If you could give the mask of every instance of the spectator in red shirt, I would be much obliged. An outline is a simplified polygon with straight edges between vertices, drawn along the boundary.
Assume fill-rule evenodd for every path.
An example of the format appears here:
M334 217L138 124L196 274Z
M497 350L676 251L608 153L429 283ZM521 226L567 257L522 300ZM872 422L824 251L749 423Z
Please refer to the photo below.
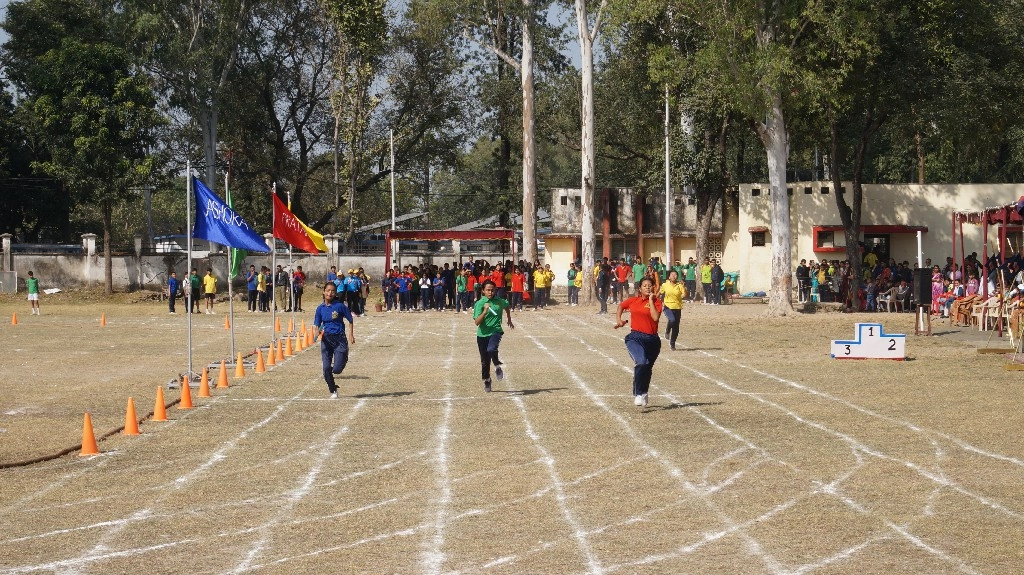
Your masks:
M502 265L499 262L495 267L488 278L495 283L495 297L505 299L505 276Z
M625 337L626 349L635 363L633 382L634 405L645 408L648 404L648 393L654 364L660 353L661 343L658 326L662 310L662 302L656 296L654 290L654 279L645 276L639 284L638 295L628 298L619 305L615 329L625 326L627 322L622 319L623 311L629 312L631 332Z
M619 261L618 265L614 268L614 272L618 281L620 293L616 294L619 301L624 300L629 294L629 277L632 271L631 267L626 264L624 259Z
M511 276L511 290L510 309L514 310L523 311L523 296L526 280L526 276L518 266L513 268L513 272Z

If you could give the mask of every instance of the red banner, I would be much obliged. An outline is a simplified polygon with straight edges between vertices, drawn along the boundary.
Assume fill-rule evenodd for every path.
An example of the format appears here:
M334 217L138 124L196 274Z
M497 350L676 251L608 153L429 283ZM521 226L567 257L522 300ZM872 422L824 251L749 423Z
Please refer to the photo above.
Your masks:
M313 254L318 254L319 250L306 233L301 223L289 210L276 194L272 192L274 211L273 236L282 240L295 247Z

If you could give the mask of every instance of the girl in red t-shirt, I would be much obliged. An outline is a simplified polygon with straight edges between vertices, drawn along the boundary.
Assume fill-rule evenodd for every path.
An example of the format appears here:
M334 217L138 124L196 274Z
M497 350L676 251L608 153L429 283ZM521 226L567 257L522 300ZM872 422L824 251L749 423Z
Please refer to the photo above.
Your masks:
M638 295L624 300L618 307L615 329L625 326L627 322L621 318L624 311L629 312L631 332L625 337L626 349L635 363L633 383L634 404L643 408L648 405L648 392L652 375L653 366L661 350L661 341L658 326L662 310L662 302L656 296L654 290L654 280L646 276L640 283Z

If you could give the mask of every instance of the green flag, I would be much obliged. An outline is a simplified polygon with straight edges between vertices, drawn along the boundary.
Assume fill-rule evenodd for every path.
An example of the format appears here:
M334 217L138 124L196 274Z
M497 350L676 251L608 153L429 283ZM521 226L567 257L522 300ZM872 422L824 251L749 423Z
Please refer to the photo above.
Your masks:
M229 280L233 279L242 274L242 270L244 265L244 261L247 256L247 251L242 249L229 248L230 265ZM232 196L227 184L227 179L225 179L225 186L226 202L229 208L234 209Z

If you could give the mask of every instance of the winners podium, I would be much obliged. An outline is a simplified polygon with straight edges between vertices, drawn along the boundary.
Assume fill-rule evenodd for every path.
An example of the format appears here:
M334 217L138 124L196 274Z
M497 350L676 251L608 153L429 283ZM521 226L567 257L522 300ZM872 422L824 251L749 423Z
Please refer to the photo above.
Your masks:
M906 358L905 350L906 334L885 334L881 323L855 323L856 335L856 340L834 340L831 344L831 357L837 359L881 359L902 360Z

